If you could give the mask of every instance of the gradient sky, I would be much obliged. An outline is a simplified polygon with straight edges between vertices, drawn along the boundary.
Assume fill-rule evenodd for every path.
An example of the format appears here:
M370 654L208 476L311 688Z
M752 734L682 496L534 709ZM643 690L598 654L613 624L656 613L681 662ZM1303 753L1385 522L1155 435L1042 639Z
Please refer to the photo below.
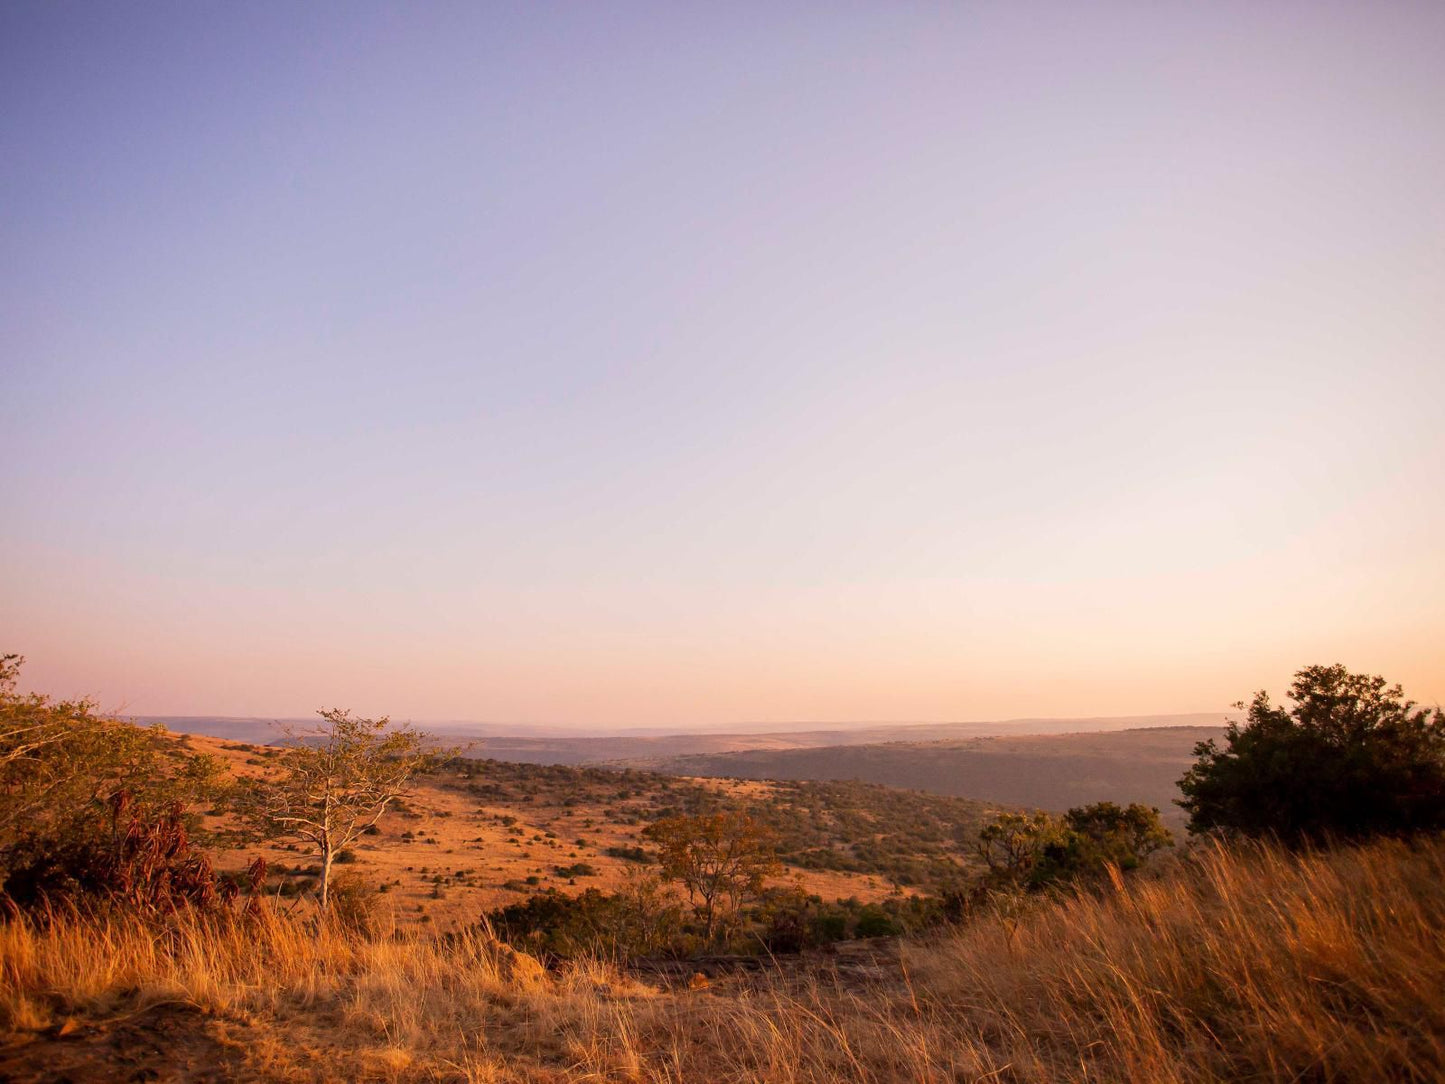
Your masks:
M0 9L0 646L28 655L27 684L138 713L300 715L327 704L409 718L610 725L812 720L926 720L1216 710L1315 661L1382 673L1427 703L1445 698L1445 3L981 4L73 4L8 0Z

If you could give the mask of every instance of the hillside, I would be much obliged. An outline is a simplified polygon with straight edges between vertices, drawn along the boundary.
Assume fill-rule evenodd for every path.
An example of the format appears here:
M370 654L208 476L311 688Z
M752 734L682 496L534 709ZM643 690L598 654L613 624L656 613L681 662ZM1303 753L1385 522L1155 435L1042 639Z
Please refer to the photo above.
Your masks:
M669 813L743 809L775 830L784 871L776 881L828 899L878 900L895 890L926 891L955 880L960 867L970 867L976 830L998 805L861 783L695 780L635 769L614 770L460 759L444 772L420 779L414 797L389 814L339 861L336 871L357 873L383 890L387 908L402 922L435 923L447 930L475 920L484 912L550 888L575 895L590 887L613 892L646 863L647 848L641 834L648 823ZM316 874L315 860L282 844L237 847L219 852L220 868L237 871L258 853L272 865L271 890L287 895L305 891ZM235 774L265 773L275 749L193 736L177 738L194 751L217 754ZM226 817L206 817L211 829L225 829Z
M971 798L1008 806L1060 810L1097 801L1142 802L1157 806L1174 829L1182 827L1184 818L1173 802L1178 796L1176 782L1192 762L1196 743L1223 735L1223 727L1173 726L1107 732L977 738L963 741L899 742L786 750L749 750L729 753L662 758L631 762L657 770L686 776L786 780L855 780Z

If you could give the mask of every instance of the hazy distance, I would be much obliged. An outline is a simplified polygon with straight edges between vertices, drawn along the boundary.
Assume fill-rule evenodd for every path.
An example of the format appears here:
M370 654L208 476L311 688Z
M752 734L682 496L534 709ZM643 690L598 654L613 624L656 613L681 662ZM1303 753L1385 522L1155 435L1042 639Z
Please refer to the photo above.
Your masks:
M510 726L461 722L431 722L423 728L438 741L463 744L465 756L520 762L552 764L631 764L639 766L664 766L688 774L729 774L726 760L688 765L687 758L704 755L854 747L893 743L933 743L1001 736L1087 734L1189 728L1216 733L1227 720L1240 717L1239 712L1105 718L1029 719L944 723L800 723L788 728L724 731L695 728L684 731L639 727L614 729ZM206 716L142 716L138 723L159 723L176 732L207 735L249 744L285 741L289 731L304 733L316 719L271 720Z

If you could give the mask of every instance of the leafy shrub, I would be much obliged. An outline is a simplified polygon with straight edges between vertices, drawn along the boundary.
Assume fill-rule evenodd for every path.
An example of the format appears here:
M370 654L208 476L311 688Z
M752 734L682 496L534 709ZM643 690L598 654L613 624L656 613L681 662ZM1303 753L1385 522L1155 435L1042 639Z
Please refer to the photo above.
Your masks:
M37 840L15 853L5 888L10 900L24 908L59 900L104 900L141 912L171 912L183 907L206 910L229 902L239 894L239 881L219 879L208 857L194 847L185 827L183 809L177 802L158 813L136 803L130 792L122 791L111 797L104 822L97 817L88 831L76 831L61 840ZM247 878L255 894L265 877L265 862L257 860Z
M571 957L588 954L619 958L676 951L682 930L682 910L660 890L656 880L643 880L629 885L623 891L607 895L593 888L571 897L552 889L531 895L527 900L491 911L486 920L499 937L536 955Z
M900 928L882 908L875 904L870 904L862 909L857 919L855 927L855 935L860 938L895 936L901 932Z
M177 847L154 877L176 885L180 895L204 896L200 882L184 870L186 861L202 858L194 844L205 841L199 818L185 809L195 802L207 809L221 794L221 766L215 758L194 755L159 727L143 728L100 715L91 701L57 701L39 694L19 694L16 690L22 657L0 655L0 879L15 902L26 896L145 893L133 879L123 886L106 878L141 878L140 866L153 867L158 859L146 858L147 849ZM156 887L158 906L170 889Z
M557 876L567 879L579 877L589 877L598 875L595 867L586 862L578 862L568 866L554 866L554 871Z
M653 860L652 855L645 849L639 846L615 846L606 847L603 853L608 856L638 863L647 863ZM577 845L582 846L583 842L579 840Z
M1071 809L1061 818L1045 812L999 814L979 832L977 849L989 871L988 880L993 885L1008 884L1037 889L1056 883L1101 875L1109 865L1124 870L1134 869L1156 851L1173 843L1155 808L1136 803L1123 808L1109 801Z
M1343 665L1308 667L1296 673L1290 692L1291 708L1275 707L1263 690L1249 703L1246 725L1230 724L1222 750L1213 740L1196 746L1197 762L1179 782L1191 831L1278 838L1291 846L1333 838L1358 839L1380 834L1400 835L1445 829L1445 711L1416 708L1397 685L1388 687L1382 677L1349 673Z

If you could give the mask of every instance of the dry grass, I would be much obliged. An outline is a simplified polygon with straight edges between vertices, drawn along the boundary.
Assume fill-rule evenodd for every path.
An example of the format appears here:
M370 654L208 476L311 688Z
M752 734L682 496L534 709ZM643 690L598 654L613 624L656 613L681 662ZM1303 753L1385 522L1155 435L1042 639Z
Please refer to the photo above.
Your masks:
M183 923L159 936L138 923L64 920L42 930L20 922L0 928L0 1020L16 1039L0 1074L23 1080L25 1069L77 1040L47 1038L63 1020L104 1021L184 1008L194 1022L185 1033L227 1052L236 1078L521 1081L645 1080L678 1082L969 1081L1434 1081L1445 1079L1445 842L1387 843L1296 858L1263 848L1234 853L1206 848L1162 877L1116 886L1100 895L1041 902L934 941L903 946L902 958L850 979L823 962L786 967L760 980L727 980L707 990L654 991L590 962L553 976L516 975L480 935L448 942L411 935L362 941L280 920L222 928Z
M446 772L417 779L407 814L395 809L381 818L378 837L364 837L353 846L354 864L346 866L373 884L388 883L399 923L444 931L459 929L485 911L522 901L533 888L507 888L535 876L539 887L576 895L591 887L607 893L622 890L637 864L608 854L608 847L637 847L642 824L628 824L628 806L652 796L651 792L623 801L616 793L627 781L605 784L583 781L569 788L541 774L551 770L541 765L505 765L507 794L483 798L468 792L464 782ZM770 883L797 887L827 899L857 897L866 902L886 898L891 886L882 874L791 868ZM275 765L262 754L269 750L200 735L186 735L188 750L217 757L229 775L240 778L261 775ZM259 855L274 867L298 868L317 864L316 856L286 849L282 840L270 840L217 850L215 856L218 869L240 871ZM779 791L777 783L709 779L672 781L681 786L696 785L743 803L765 800ZM571 884L554 869L583 861L597 872ZM466 880L448 877L440 899L434 893L433 876L466 870ZM205 824L213 830L234 826L230 816L205 816ZM536 782L524 802L518 783ZM424 837L406 841L403 833L422 830ZM503 814L516 819L515 829L498 821ZM491 782L491 776L480 775L477 783ZM526 778L535 769L536 781Z

